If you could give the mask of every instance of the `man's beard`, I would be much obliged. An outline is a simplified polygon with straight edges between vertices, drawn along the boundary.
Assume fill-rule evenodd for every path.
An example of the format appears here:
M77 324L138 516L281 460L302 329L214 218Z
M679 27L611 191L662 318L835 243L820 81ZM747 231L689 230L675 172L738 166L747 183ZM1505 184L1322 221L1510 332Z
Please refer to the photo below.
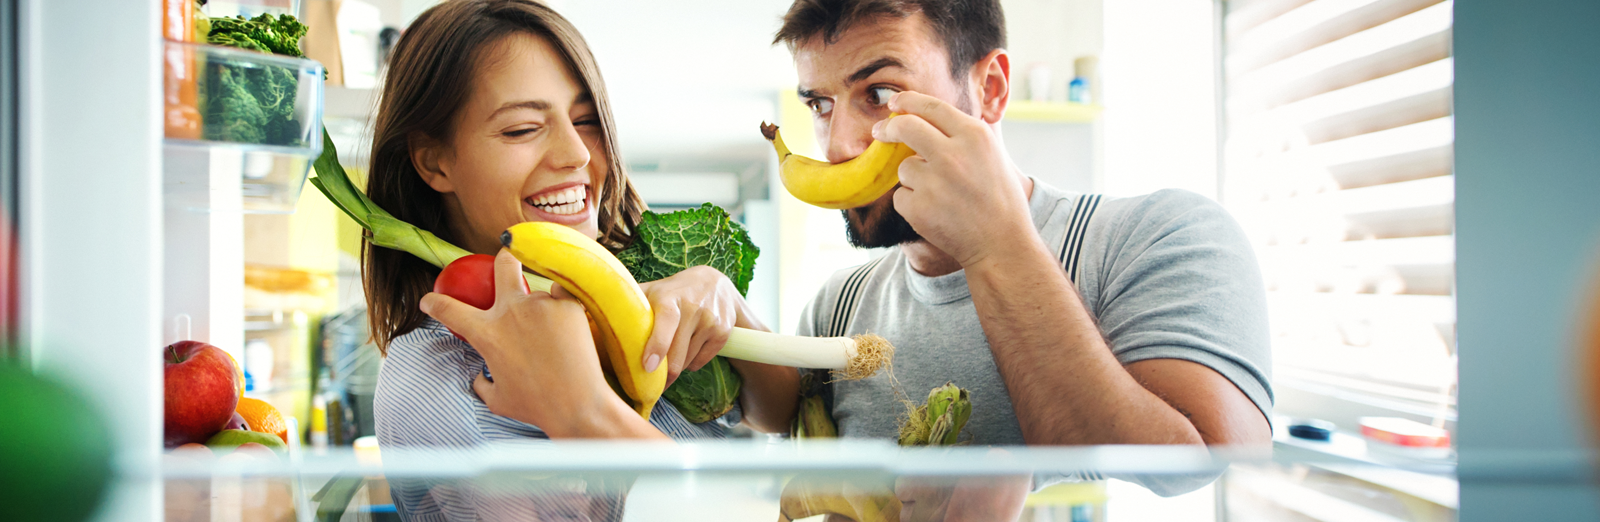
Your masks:
M886 196L866 206L841 211L846 222L847 240L853 246L859 248L883 248L919 241L923 239L903 217L894 209L892 196L894 189Z
M859 248L881 248L916 242L923 239L893 206L892 194L901 186L897 184L885 197L864 206L842 211L846 224L847 240L853 246ZM972 101L968 96L969 91L966 84L957 77L960 93L956 98L955 107L962 112L970 115L974 114Z

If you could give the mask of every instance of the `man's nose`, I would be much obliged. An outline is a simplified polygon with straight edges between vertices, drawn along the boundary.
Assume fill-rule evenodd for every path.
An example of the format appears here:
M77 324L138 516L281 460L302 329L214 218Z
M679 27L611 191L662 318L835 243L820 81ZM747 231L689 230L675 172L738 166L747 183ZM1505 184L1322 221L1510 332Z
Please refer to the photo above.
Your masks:
M850 114L838 114L846 111L836 110L830 125L827 139L826 158L831 163L838 163L852 159L861 154L872 142L871 130L876 121L862 115Z

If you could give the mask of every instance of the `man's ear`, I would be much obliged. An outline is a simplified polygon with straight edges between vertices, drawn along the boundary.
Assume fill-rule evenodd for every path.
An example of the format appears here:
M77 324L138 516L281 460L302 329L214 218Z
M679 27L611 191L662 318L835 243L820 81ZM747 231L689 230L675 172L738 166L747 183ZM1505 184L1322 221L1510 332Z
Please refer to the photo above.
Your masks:
M426 184L436 191L442 193L450 193L455 191L449 175L449 158L447 150L443 143L421 134L414 134L407 139L411 162L415 169Z
M991 124L998 123L1002 118L1008 105L1010 92L1010 70L1009 57L1005 49L995 49L981 59L974 65L972 82L978 87L979 117L986 122Z

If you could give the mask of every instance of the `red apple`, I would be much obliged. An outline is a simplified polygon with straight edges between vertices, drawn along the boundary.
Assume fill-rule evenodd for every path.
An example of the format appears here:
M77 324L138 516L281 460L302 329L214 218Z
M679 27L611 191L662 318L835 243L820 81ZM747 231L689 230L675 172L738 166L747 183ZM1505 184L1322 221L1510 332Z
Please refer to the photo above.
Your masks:
M234 415L238 400L238 372L229 355L219 348L209 344L195 341L179 341L163 349L165 402L164 426L165 443L169 448L188 443L202 443L226 426Z

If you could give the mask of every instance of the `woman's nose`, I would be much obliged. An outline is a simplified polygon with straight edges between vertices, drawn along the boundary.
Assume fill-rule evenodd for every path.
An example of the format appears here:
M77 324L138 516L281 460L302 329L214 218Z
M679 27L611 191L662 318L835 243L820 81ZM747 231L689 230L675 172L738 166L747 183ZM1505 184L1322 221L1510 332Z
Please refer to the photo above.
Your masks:
M561 170L576 170L587 166L591 158L589 147L578 130L572 122L568 121L561 125L555 135L550 148L547 153L547 161L555 168Z

